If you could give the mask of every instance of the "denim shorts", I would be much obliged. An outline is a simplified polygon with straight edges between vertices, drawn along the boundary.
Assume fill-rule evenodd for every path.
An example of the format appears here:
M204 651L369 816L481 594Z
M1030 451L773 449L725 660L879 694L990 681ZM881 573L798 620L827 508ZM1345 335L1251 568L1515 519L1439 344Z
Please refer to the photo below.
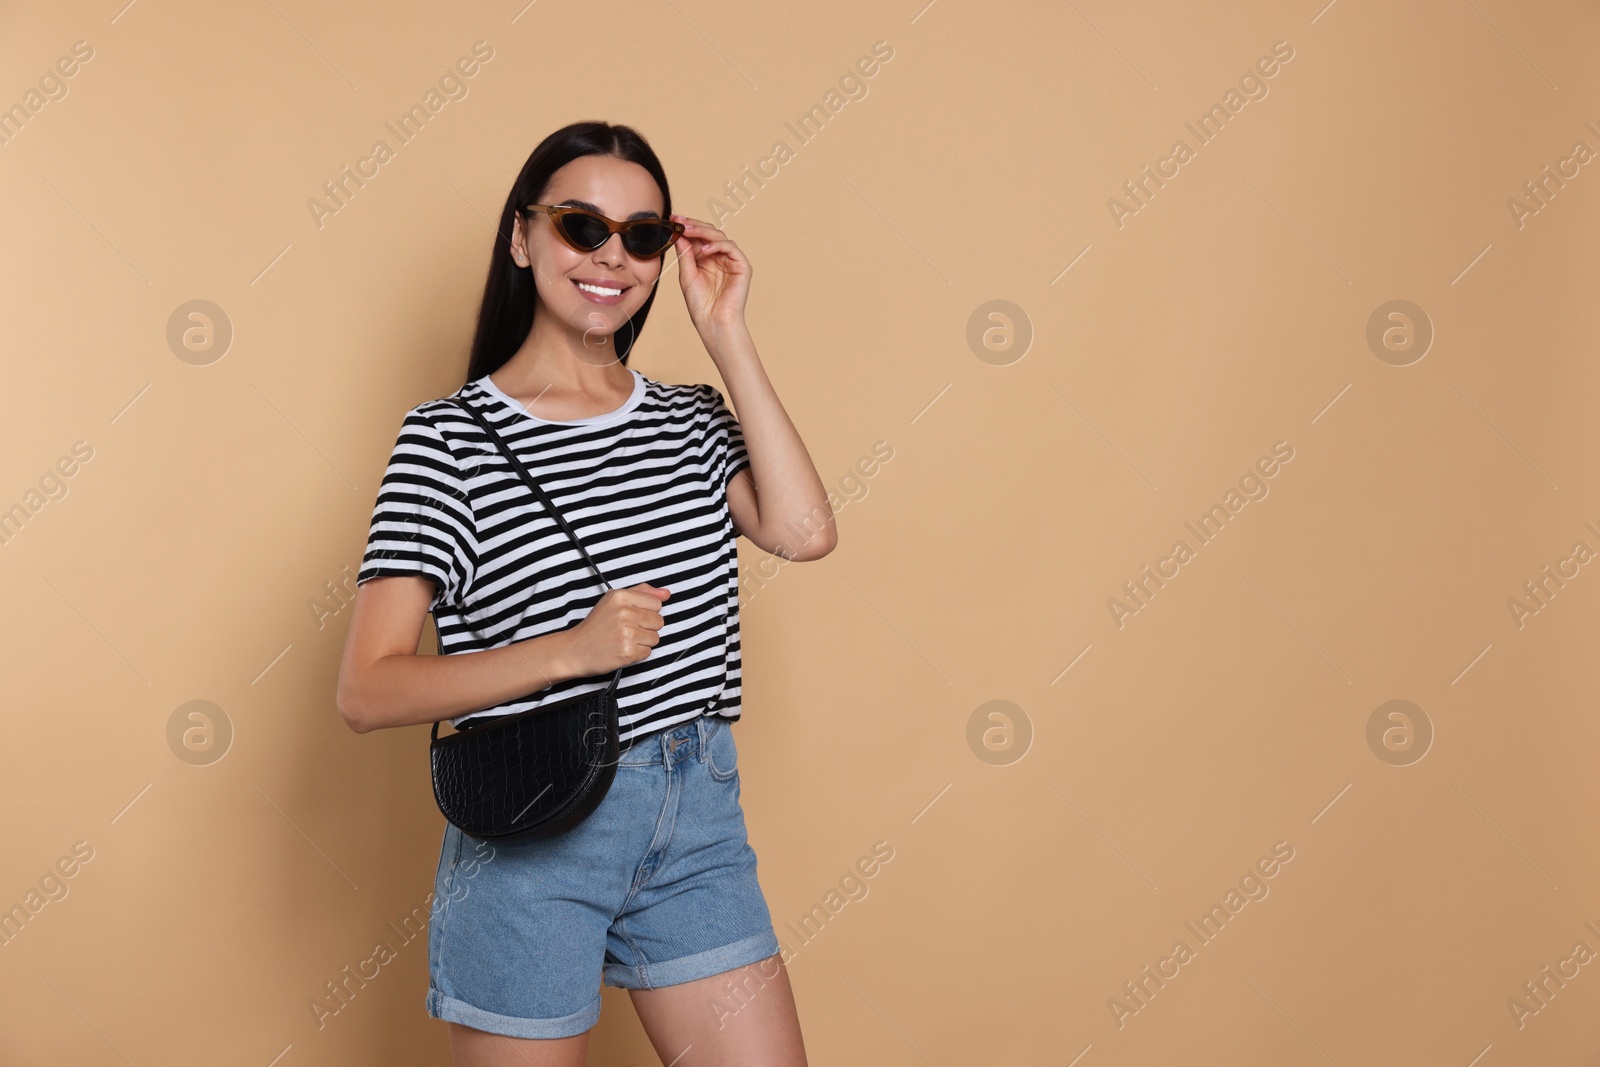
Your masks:
M637 738L620 755L613 782L599 807L574 829L551 839L509 844L472 839L447 822L441 849L429 935L428 1015L484 1031L524 1038L560 1038L585 1032L600 1018L601 984L630 989L647 989L691 981L755 963L781 950L757 875L757 858L748 841L740 800L737 753L729 722L704 713L695 720Z

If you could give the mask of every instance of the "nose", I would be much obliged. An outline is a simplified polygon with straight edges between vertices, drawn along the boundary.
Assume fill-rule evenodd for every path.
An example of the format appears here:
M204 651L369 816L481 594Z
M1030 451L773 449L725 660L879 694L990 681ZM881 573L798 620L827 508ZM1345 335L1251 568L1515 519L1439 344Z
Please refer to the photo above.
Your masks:
M608 237L607 241L594 251L593 255L596 260L614 268L620 267L626 258L626 252L622 243L622 234L614 233Z

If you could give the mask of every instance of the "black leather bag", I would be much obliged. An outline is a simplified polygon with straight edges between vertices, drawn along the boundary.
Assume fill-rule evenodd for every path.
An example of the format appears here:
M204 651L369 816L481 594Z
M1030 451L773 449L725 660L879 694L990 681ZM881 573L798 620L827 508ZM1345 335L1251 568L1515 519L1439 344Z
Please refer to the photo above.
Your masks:
M434 795L441 812L449 822L470 837L510 843L538 840L559 835L578 825L600 805L614 778L619 749L617 690L622 671L619 666L605 688L523 712L464 722L458 731L440 738L438 721L433 724L430 752ZM504 441L469 404L458 403L481 426L576 547L607 591L612 587L569 526Z

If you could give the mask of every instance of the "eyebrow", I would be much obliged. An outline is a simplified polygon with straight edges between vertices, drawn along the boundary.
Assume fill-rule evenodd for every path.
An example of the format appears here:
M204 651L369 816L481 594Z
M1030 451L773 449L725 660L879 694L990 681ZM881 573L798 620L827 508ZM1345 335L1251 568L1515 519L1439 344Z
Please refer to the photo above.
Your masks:
M569 198L555 206L575 206L600 214L604 215L603 211L593 203L574 198ZM658 219L662 216L657 212L648 210L640 210L628 216L628 220L647 218Z

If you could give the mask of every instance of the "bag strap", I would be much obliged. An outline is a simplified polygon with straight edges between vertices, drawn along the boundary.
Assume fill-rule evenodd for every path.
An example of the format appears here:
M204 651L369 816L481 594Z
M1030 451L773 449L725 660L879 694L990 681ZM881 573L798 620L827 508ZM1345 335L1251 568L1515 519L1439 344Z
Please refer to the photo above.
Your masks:
M463 401L457 400L456 405L464 410L477 422L506 458L512 467L532 491L543 506L576 547L581 557L608 590L614 588L584 548L571 527L539 485L534 481L526 468L506 443L491 427L482 414Z
M575 532L539 485L534 481L524 465L501 437L492 428L482 414L463 400L452 398L453 402L477 422L532 491L540 503L572 542L581 557L608 591L614 588L579 540ZM618 667L613 674L606 691L614 691L620 680L622 668ZM437 740L439 721L434 721L432 728L432 737Z

